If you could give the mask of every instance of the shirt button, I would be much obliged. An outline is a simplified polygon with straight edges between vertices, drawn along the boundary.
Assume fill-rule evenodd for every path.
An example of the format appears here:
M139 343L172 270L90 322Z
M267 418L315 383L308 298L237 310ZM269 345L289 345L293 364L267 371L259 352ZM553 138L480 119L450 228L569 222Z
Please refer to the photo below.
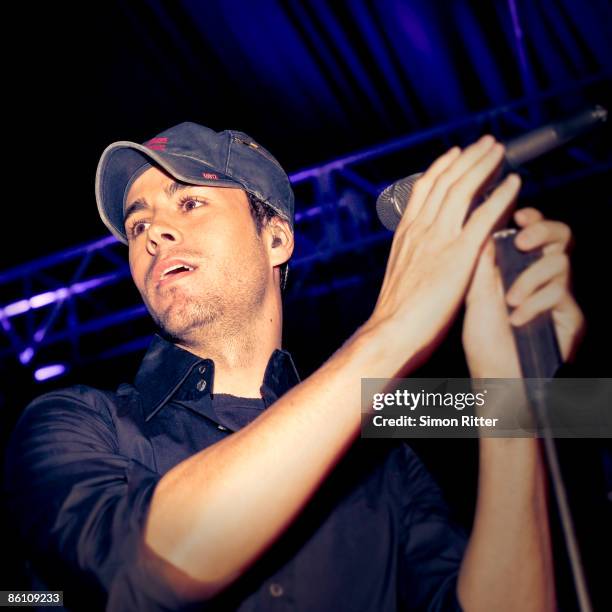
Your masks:
M208 382L204 379L200 379L196 385L196 387L198 391L202 392L206 389L207 383Z
M218 429L222 431L227 431L228 429L228 428L222 425L218 425Z
M200 365L198 369L198 370L200 374L204 374L206 372L207 368L207 366L205 365Z
M283 595L284 591L283 587L280 584L276 583L271 583L269 588L270 594L274 597L280 597Z

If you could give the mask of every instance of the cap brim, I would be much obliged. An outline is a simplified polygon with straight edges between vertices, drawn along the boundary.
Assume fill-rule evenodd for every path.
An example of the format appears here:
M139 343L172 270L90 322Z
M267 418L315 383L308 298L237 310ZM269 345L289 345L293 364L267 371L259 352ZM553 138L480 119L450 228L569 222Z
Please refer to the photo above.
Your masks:
M138 143L127 141L118 141L108 146L102 154L97 168L95 186L97 206L101 219L114 236L126 245L128 241L124 229L124 200L126 193L126 188L134 175L140 171L145 165L153 163L160 167L177 180L181 182L197 185L237 188L245 188L242 184L200 161L189 157L153 150Z

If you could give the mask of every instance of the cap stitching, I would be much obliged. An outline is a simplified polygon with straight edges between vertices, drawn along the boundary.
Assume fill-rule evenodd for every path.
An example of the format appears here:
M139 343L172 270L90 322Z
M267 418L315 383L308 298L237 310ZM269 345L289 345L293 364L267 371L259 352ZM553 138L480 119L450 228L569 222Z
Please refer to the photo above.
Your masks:
M230 132L229 131L228 138L229 142L228 143L228 153L226 159L224 172L227 174L229 172L228 170L230 163L230 159L232 155L233 143L232 133Z

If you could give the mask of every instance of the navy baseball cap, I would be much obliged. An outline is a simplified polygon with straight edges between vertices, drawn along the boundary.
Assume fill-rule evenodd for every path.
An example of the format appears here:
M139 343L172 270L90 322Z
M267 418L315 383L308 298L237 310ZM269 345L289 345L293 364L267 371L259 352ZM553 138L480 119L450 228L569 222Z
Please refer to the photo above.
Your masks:
M125 200L131 184L149 167L158 166L178 181L190 184L243 189L269 205L294 228L294 196L288 177L276 159L264 148L243 132L229 130L218 132L193 122L185 122L168 129L142 144L129 141L119 141L111 144L103 152L97 167L96 180L96 197L98 209L103 222L117 239L127 244L123 221Z

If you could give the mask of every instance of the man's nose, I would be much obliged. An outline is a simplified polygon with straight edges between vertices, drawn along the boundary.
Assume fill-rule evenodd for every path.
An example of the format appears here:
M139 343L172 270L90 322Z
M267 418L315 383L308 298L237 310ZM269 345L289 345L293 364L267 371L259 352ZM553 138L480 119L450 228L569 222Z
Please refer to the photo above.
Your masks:
M182 240L181 232L173 225L163 220L155 220L148 229L147 236L147 247L152 251L157 251L163 243L176 243Z

